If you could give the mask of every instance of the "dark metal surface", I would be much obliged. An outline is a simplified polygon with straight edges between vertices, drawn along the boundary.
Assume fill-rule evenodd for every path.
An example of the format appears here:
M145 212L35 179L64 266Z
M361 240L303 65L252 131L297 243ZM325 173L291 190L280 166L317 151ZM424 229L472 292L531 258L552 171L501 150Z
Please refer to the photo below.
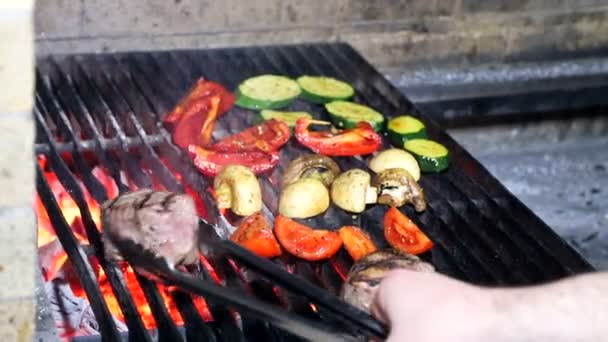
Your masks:
M497 285L531 284L591 270L590 265L516 198L427 116L420 112L349 46L340 43L296 46L102 55L58 56L39 60L36 110L38 152L48 155L50 169L54 171L79 206L94 256L99 260L118 298L133 340L151 340L152 336L145 330L119 268L104 260L98 231L87 210L83 192L76 182L77 175L99 204L107 199L106 189L92 174L92 166L103 165L123 193L133 187L159 188L182 192L187 189L199 195L207 210L207 221L218 222L217 211L207 191L210 182L194 170L188 157L170 142L170 137L160 124L160 120L200 76L217 81L232 89L246 77L264 73L277 73L294 77L303 74L323 74L344 79L356 87L355 101L372 106L389 117L405 113L418 114L427 125L430 137L444 144L452 153L452 166L442 174L424 175L420 183L427 193L428 209L420 215L407 208L402 208L430 237L436 244L432 251L421 257L433 263L440 272L478 284ZM189 297L177 293L174 298L182 315L189 340L237 340L256 339L275 340L293 336L258 322L255 317L242 317L243 331L222 305L211 305L214 322L203 324ZM208 259L227 286L268 299L304 316L336 323L336 329L344 326L319 309L312 309L307 301L262 279L244 282L244 276L223 258L208 254ZM103 334L109 338L117 337L117 333L110 320L84 250L74 243L74 236L49 197L48 186L44 177L39 177L38 188L56 229L65 236L70 261L78 266L79 275L95 313L104 325ZM352 261L343 252L328 262L309 263L286 256L274 261L335 295ZM361 225L381 247L387 245L382 236L382 216L387 208L376 205L355 218L332 206L324 215L306 222L313 226L335 229L347 224ZM182 340L182 335L172 321L153 282L142 277L138 281L146 294L158 326L158 334L162 340ZM283 150L281 164L262 183L266 211L276 212L277 189L273 187L289 159L306 151L291 141ZM215 137L238 131L253 123L253 113L235 107L218 122ZM316 117L324 118L323 107L297 101L290 108L308 110ZM365 167L365 159L336 158L342 168ZM171 170L177 170L183 178L177 179Z

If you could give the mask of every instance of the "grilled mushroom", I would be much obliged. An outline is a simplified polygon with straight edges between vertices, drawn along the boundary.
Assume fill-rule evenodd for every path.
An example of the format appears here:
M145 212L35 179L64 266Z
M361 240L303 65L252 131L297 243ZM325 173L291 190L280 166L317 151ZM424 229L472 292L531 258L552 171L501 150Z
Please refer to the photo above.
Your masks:
M392 148L383 151L374 156L369 162L369 168L376 173L379 173L390 168L401 168L407 170L413 178L417 181L420 179L420 168L414 156L402 149Z
M341 290L340 297L347 302L365 311L369 312L370 306L381 281L388 272L395 269L407 269L420 272L435 272L434 266L428 263L423 261L415 255L406 254L392 248L388 248L375 252L364 257L358 261L353 265Z
M375 176L372 184L379 190L378 203L399 207L407 203L412 203L416 211L419 212L426 210L426 204L423 190L410 174L405 169L397 168L390 168L379 173Z
M331 197L334 203L343 210L355 213L360 213L364 211L366 204L375 203L377 199L377 192L376 188L370 186L371 176L363 170L359 169L351 169L339 175L334 181L331 186Z
M291 161L287 167L283 177L283 187L284 187L302 178L312 178L320 180L325 186L329 186L340 172L340 168L337 163L330 158L326 156L318 154L308 154L310 155L305 155Z
M217 203L219 208L229 208L236 214L242 216L248 216L262 209L262 202L261 189L258 181L254 173L246 167L241 165L228 165L214 178L214 188L217 198Z
M329 195L326 186L319 180L312 178L302 178L286 186L281 192L279 203L279 213L284 216L291 218L306 218L318 215L326 210L329 206Z

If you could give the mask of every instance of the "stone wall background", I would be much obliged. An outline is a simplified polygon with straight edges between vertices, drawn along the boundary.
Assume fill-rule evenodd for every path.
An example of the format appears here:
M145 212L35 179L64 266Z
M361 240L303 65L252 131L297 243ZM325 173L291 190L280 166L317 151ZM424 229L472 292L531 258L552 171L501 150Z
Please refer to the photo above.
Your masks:
M350 43L375 65L382 68L399 67L429 63L471 64L491 62L503 62L590 55L605 51L608 46L608 0L384 0L243 0L202 1L196 0L47 0L38 2L35 18L37 54L60 53L215 47L323 41L345 41Z
M0 129L3 133L0 139L0 232L0 244L0 341L30 341L33 336L35 299L34 301L35 270L37 266L36 227L35 216L32 206L34 198L34 126L31 113L33 101L34 77L33 0L0 0L0 84L4 85L0 95Z

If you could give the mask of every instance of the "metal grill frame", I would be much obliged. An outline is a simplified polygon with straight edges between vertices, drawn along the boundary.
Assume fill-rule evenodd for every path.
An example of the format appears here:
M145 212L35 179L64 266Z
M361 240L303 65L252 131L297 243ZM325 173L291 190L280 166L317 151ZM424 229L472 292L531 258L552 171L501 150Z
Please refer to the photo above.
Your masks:
M93 175L84 155L91 152L106 167L123 193L129 187L120 180L120 169L124 170L138 187L151 187L157 181L170 191L184 192L186 186L198 193L205 193L209 184L192 166L189 158L172 143L169 133L161 126L160 120L199 76L224 84L231 90L244 78L263 73L276 73L294 77L305 74L322 74L344 79L356 88L358 102L372 106L389 117L408 113L418 116L426 123L429 136L445 145L451 151L451 166L445 173L424 175L419 182L427 194L428 209L420 216L407 207L401 209L426 231L436 245L428 257L440 272L481 285L519 285L539 283L578 273L592 271L592 266L501 184L477 161L442 130L432 119L421 112L350 46L340 43L219 49L56 56L45 57L38 60L35 115L37 127L36 153L47 155L50 166L78 205L92 249L80 245L62 215L42 171L38 168L37 187L62 244L79 275L105 338L112 340L119 338L87 256L95 254L108 278L125 316L130 339L150 342L153 338L145 328L125 283L123 273L113 264L103 260L100 236L88 210L83 191L63 158L66 153L71 156L75 169L93 198L101 204L108 198L104 187ZM186 293L175 293L174 298L185 321L185 333L189 340L246 339L228 310L220 305L211 305L216 322L204 324ZM160 340L183 341L183 335L170 318L155 283L143 277L138 277L158 325L157 332ZM226 260L209 257L210 262L229 286L262 295L267 288L249 288ZM273 340L293 337L262 322L244 320L247 337L258 336ZM381 208L371 208L359 218L361 225L377 236L382 224L376 219ZM298 263L300 271L322 285L332 286L316 278L307 263ZM290 297L292 309L306 312L305 305ZM161 157L183 176L183 181L176 179ZM210 221L218 220L216 211L208 210ZM214 208L207 195L202 197L207 208ZM358 167L362 161L342 161ZM146 165L153 173L143 172L141 165ZM99 121L109 123L109 127L100 127ZM202 277L211 277L203 272Z

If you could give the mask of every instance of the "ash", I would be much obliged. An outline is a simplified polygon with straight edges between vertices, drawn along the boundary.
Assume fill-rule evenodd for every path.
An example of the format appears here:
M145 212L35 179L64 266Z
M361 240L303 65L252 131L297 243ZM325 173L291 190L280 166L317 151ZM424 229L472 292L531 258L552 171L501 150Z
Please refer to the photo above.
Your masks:
M96 335L99 335L99 327L88 300L77 296L73 293L68 283L60 278L44 283L44 288L49 305L49 309L58 333L62 340L67 340L72 337ZM127 332L126 325L114 317L114 322L120 332Z

